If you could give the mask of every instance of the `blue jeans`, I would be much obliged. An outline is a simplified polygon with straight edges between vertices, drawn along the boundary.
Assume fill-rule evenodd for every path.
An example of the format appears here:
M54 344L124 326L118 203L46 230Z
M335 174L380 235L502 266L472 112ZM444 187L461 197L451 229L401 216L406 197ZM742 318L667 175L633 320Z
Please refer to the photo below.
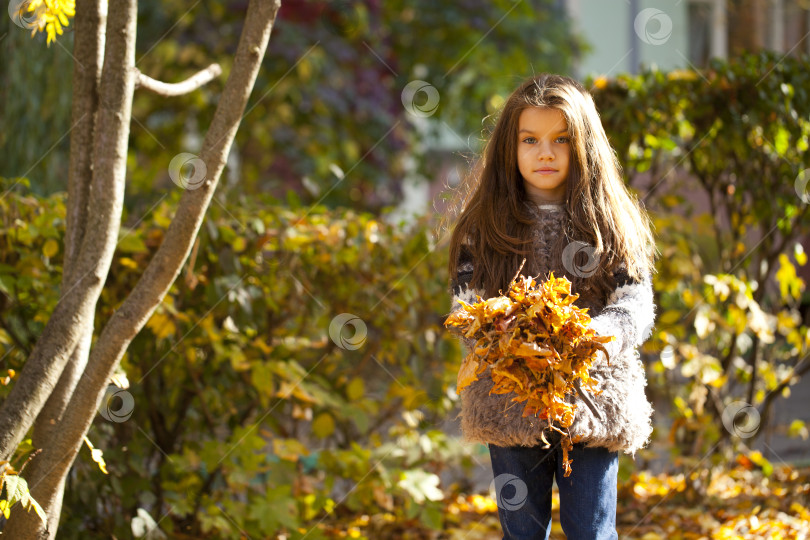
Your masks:
M555 474L560 496L560 521L568 540L619 540L616 528L618 453L599 447L587 448L582 444L575 444L570 452L572 474L565 479L562 464L562 450L558 433L548 437L551 448L517 446L501 447L489 444L499 517L504 535L502 540L549 540L551 525L552 487Z

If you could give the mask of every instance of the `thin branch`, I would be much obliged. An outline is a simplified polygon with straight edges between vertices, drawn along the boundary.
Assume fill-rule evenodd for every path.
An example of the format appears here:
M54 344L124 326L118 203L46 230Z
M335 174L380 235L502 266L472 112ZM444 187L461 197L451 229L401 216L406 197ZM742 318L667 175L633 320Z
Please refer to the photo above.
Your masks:
M736 342L739 336L739 334L735 329L732 334L732 338L729 345L728 351L721 361L721 366L724 374L728 373L728 368L730 367L733 354L736 349Z
M759 336L755 333L752 340L753 342L751 347L752 353L750 363L752 368L751 377L748 390L747 401L749 404L753 404L755 392L755 387L757 380L758 359L759 347Z
M177 83L168 83L156 80L144 74L136 69L136 78L135 89L142 88L165 97L171 97L178 96L190 93L198 89L220 75L222 70L219 64L214 63L184 81Z
M13 328L12 325L5 321L4 319L0 318L0 328L3 328L9 335L16 346L23 351L26 356L30 356L30 349L28 346L28 342L22 339Z
M718 221L718 215L717 204L715 198L715 186L710 184L705 174L699 168L694 158L694 154L690 151L688 158L690 163L692 172L704 189L708 196L712 221L712 225L715 235L715 241L717 245L717 254L721 269L724 271L723 266L724 257L723 256L723 236Z

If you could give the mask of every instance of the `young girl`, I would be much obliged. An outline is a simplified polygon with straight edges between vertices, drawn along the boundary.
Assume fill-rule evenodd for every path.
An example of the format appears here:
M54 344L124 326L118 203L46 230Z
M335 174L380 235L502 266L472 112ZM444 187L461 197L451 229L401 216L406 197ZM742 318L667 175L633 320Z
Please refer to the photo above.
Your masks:
M616 524L618 451L633 455L648 443L651 432L652 408L645 395L646 378L637 348L651 335L655 317L652 284L656 251L649 218L622 180L621 168L603 128L591 95L575 79L542 73L525 81L506 100L480 159L463 182L459 193L462 209L450 241L450 269L453 309L460 309L459 299L471 303L505 292L525 257L527 261L521 273L542 283L553 270L555 277L566 276L572 283L572 294L580 294L574 305L588 310L596 334L617 338L606 344L610 362L601 351L589 374L599 382L600 394L569 395L569 402L576 405L575 420L568 430L574 444L569 456L573 473L564 478L559 434L547 429L548 448L540 436L549 424L533 415L522 418L522 405L511 401L515 394L488 394L493 385L488 367L472 385L460 391L462 439L488 444L504 539L548 539L551 526L551 495L554 478L559 486L561 525L569 540L618 539ZM469 352L476 343L470 338L461 338Z

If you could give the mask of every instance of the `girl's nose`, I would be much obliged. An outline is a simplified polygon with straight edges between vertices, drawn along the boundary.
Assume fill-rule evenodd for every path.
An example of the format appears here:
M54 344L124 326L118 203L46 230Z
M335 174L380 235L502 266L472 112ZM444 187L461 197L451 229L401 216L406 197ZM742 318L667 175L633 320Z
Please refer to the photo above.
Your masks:
M537 156L539 160L542 160L555 157L552 150L550 145L540 145Z

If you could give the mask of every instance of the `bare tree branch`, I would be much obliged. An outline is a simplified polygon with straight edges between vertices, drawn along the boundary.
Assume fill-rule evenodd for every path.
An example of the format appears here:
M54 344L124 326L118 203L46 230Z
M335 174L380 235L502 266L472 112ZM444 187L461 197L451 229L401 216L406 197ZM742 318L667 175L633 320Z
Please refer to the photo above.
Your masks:
M177 83L167 83L153 79L136 69L137 75L135 88L143 88L159 95L169 97L177 96L189 93L194 91L206 84L221 74L222 70L218 64L214 63L184 81Z

